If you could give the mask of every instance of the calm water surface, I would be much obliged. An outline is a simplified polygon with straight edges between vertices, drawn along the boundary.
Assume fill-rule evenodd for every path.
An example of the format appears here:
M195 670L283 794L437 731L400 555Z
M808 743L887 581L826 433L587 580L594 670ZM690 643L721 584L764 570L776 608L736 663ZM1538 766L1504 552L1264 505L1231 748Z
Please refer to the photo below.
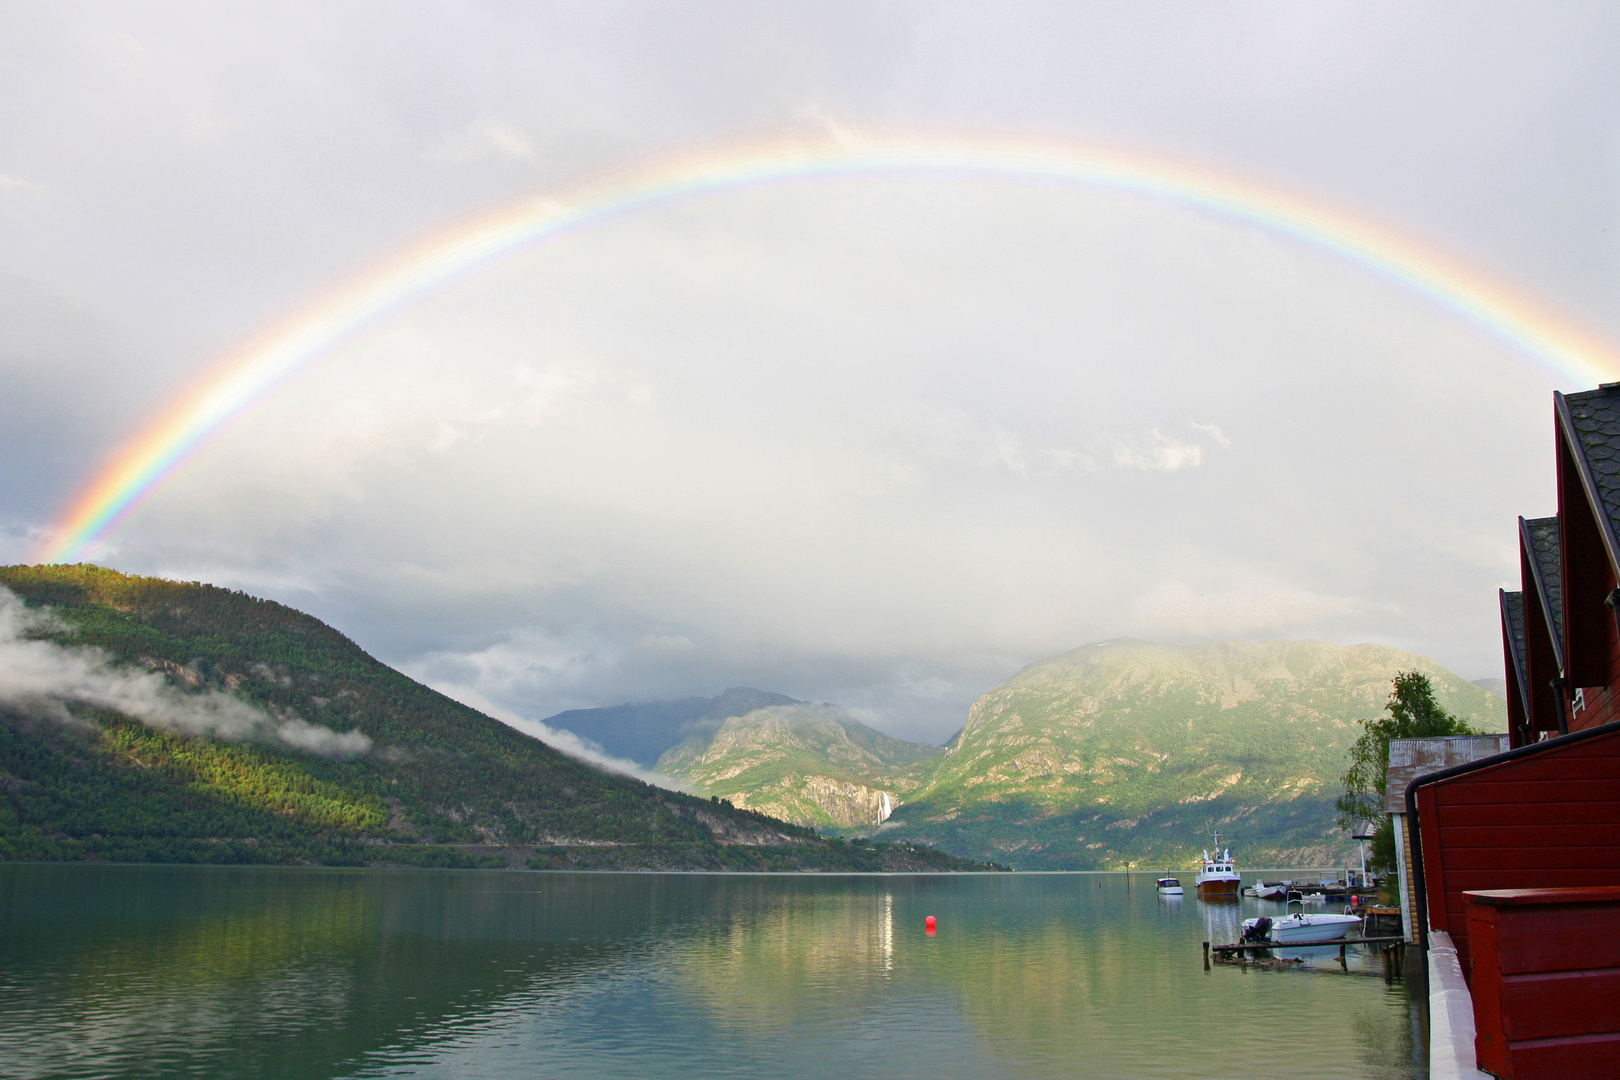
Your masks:
M0 1077L42 1077L748 1077L999 1078L1280 1076L1421 1077L1416 1019L1403 984L1385 985L1378 957L1314 959L1315 971L1202 970L1200 941L1235 939L1237 922L1261 902L1222 906L1158 898L1145 875L851 876L717 876L0 865ZM935 937L922 928L928 914L939 919Z

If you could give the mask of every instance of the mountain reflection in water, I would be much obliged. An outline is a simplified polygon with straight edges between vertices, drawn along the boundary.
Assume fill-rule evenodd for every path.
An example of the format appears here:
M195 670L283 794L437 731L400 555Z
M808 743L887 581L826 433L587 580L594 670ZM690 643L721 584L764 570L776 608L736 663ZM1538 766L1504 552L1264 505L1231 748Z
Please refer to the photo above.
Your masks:
M297 1078L396 1075L479 1077L847 1076L852 1077L1205 1077L1217 1072L1284 1072L1308 1060L1313 1077L1417 1077L1414 1015L1404 986L1384 984L1377 958L1354 958L1345 974L1334 955L1315 972L1202 969L1199 941L1228 940L1255 906L1157 898L1149 876L1038 875L875 877L524 873L0 865L0 1077L220 1076ZM938 935L924 934L924 916L938 917Z

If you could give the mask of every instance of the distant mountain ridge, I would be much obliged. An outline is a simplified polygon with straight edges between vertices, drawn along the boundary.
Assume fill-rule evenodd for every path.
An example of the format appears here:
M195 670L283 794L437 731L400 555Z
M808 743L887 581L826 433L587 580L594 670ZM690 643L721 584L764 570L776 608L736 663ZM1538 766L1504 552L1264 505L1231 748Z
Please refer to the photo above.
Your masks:
M1357 721L1381 715L1397 670L1421 670L1431 677L1441 702L1471 725L1490 732L1506 729L1505 700L1421 656L1380 645L1338 646L1316 641L1227 642L1187 647L1116 638L1033 663L974 703L967 724L945 748L890 739L831 705L779 704L728 718L714 729L695 730L659 758L657 769L694 790L809 826L927 842L959 855L1002 862L1026 869L1085 869L1133 864L1182 865L1212 828L1221 827L1247 865L1319 865L1354 858L1354 843L1334 825L1333 802L1349 745L1362 731Z
M713 698L699 697L625 704L601 708L568 710L543 719L546 726L567 730L597 744L608 754L650 768L667 751L698 733L715 733L727 719L767 707L804 704L786 695L737 686Z

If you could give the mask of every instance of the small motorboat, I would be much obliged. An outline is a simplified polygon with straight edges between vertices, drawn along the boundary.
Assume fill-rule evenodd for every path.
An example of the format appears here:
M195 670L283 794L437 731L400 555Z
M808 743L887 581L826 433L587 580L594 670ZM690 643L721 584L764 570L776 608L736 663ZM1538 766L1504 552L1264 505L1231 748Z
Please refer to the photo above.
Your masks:
M1242 925L1244 942L1268 941L1280 944L1316 944L1333 942L1346 937L1352 928L1359 925L1361 920L1357 916L1313 912L1307 913L1302 910L1274 919L1266 917L1245 920Z
M1286 894L1292 883L1287 881L1260 882L1252 888L1256 898L1270 900L1281 900L1286 898Z
M1156 890L1159 895L1174 896L1180 896L1184 895L1183 887L1177 878L1167 877L1156 880Z

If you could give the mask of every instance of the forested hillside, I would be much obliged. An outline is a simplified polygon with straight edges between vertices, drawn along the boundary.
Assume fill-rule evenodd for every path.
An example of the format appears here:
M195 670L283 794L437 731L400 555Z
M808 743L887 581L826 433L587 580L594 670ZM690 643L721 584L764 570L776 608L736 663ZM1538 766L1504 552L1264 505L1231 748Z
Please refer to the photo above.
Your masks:
M1431 677L1441 703L1477 730L1506 730L1505 701L1423 657L1380 645L1337 646L1316 641L1229 642L1187 647L1117 639L1037 662L975 702L966 725L926 785L895 813L883 835L925 840L962 855L998 858L1022 869L1185 865L1219 827L1244 866L1331 865L1355 858L1355 843L1334 825L1334 805L1349 746L1362 731L1356 721L1381 714L1397 670L1419 670Z
M898 740L870 728L834 705L798 702L761 708L726 720L716 730L696 734L658 759L657 770L696 789L790 821L830 828L869 830L883 822L900 802L926 782L945 753L943 747Z
M85 565L0 568L6 623L0 642L0 858L462 866L884 869L959 868L950 857L908 845L845 842L715 800L679 794L595 769L419 684L368 656L337 630L283 605L217 587L134 576Z

